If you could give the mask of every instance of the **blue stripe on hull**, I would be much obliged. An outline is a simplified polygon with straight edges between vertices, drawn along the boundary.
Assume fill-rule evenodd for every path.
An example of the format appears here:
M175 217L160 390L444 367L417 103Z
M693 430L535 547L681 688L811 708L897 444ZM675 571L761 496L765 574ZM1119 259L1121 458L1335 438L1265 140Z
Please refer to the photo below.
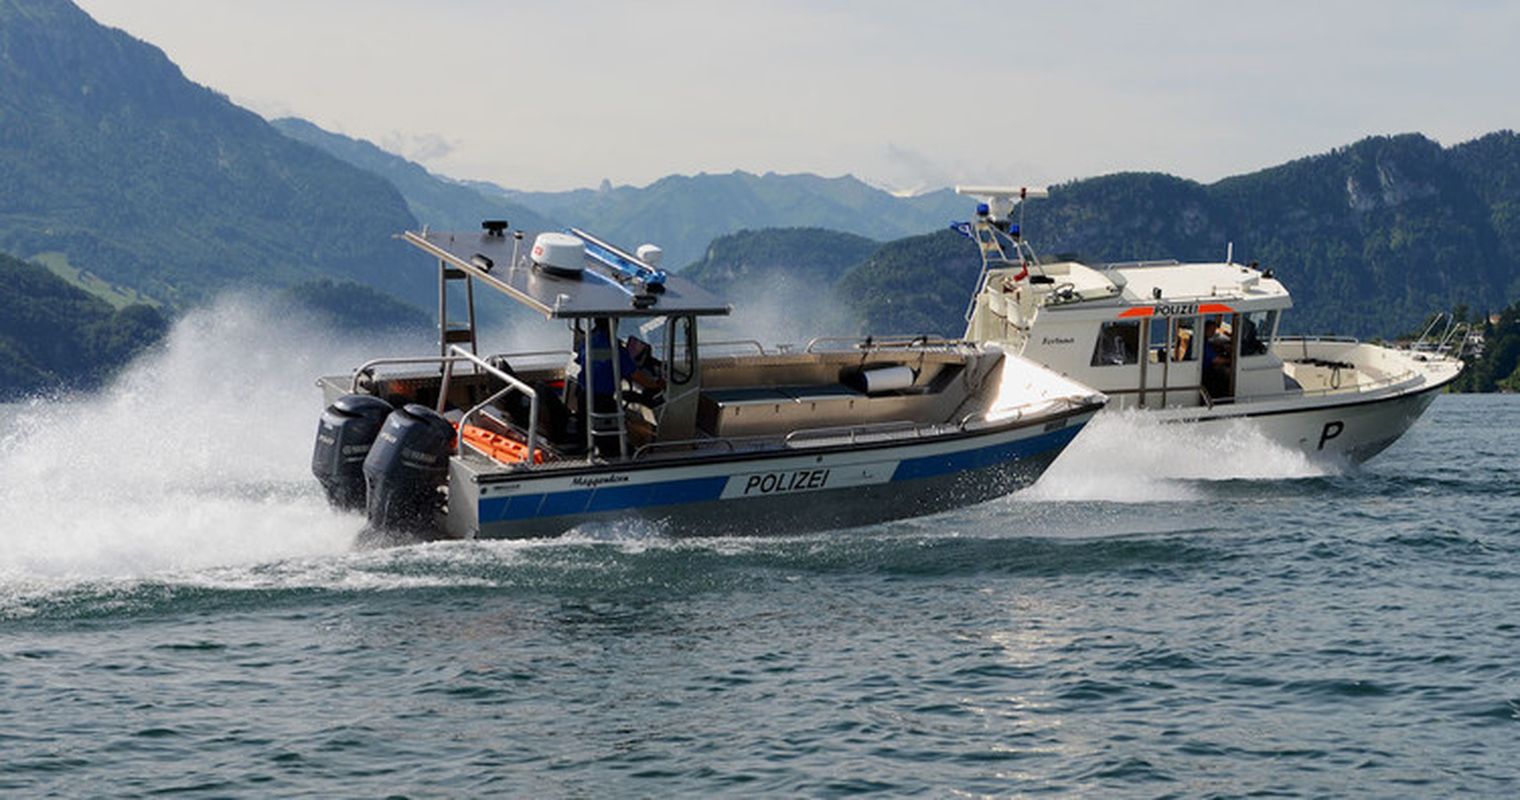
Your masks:
M1024 459L1057 447L1065 447L1081 429L1080 423L1032 438L977 449L902 460L893 475L892 481L899 481L942 476L950 473L978 469L1001 463Z
M559 492L485 498L478 502L478 519L480 525L529 518L545 518L666 505L675 505L719 500L730 477L725 475L625 486L608 486ZM963 451L901 460L890 482L936 477L1026 459L1067 445L1084 426L1080 423L1073 423L1062 429L1027 439Z

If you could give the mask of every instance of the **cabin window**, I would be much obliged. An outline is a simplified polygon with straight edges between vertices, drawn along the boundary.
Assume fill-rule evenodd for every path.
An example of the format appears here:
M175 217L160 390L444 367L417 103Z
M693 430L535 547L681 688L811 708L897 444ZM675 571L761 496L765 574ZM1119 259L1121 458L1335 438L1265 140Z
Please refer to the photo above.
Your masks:
M1173 319L1172 355L1170 359L1174 362L1192 361L1197 359L1199 354L1199 348L1197 336L1197 317L1182 317Z
M692 317L682 316L674 319L671 325L671 343L669 356L670 374L670 381L678 385L688 383L694 375L696 348L695 325Z
M1154 317L1149 320L1149 345L1147 351L1148 362L1154 364L1166 361L1169 347L1171 320L1163 317Z
M1276 310L1245 313L1242 317L1241 357L1262 355L1267 352L1275 331L1278 313Z
M1140 335L1140 325L1138 320L1105 322L1101 325L1092 360L1092 366L1134 365L1138 363Z

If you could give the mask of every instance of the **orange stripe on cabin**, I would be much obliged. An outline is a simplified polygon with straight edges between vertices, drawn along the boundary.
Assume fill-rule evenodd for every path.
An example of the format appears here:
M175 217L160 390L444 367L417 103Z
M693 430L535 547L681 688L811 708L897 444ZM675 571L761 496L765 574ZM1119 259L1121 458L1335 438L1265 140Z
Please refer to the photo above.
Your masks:
M1122 312L1117 318L1139 318L1152 316L1153 312L1153 308L1149 307L1133 307Z
M1228 305L1216 303L1211 303L1207 304L1201 304L1198 311L1203 314L1234 313L1234 309Z

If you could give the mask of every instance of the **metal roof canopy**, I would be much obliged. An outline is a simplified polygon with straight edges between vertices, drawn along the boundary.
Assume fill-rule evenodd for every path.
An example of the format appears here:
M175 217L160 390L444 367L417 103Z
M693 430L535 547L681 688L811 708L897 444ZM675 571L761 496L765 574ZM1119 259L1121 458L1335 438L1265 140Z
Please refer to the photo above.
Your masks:
M644 307L635 307L634 298L643 293L636 283L615 277L612 272L588 256L584 273L580 278L561 277L538 269L526 258L522 264L513 263L514 236L497 236L484 232L404 232L402 239L467 274L485 286L493 288L552 319L603 317L657 317L675 315L728 315L732 307L717 296L676 275L668 275L663 292L652 293L653 302ZM520 255L527 256L533 241L533 234L524 233Z

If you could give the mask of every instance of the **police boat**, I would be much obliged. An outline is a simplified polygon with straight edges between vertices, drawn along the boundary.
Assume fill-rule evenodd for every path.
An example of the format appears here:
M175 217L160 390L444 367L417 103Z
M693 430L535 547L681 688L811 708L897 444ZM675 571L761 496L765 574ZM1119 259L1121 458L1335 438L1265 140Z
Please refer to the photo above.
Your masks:
M576 228L527 238L502 222L486 222L481 233L406 232L402 238L438 262L439 295L438 355L375 358L347 374L319 379L328 406L320 417L312 469L336 507L366 510L368 534L391 538L514 538L558 535L583 524L643 517L676 535L788 533L859 525L932 513L1001 496L1033 482L1105 403L1102 394L995 347L926 338L816 339L802 346L768 348L756 341L716 342L698 337L699 321L731 311L720 298L658 267L659 249L647 244L631 253ZM565 351L480 354L474 310L476 288L494 290L565 326Z
M1139 409L1161 420L1211 425L1226 435L1227 423L1245 422L1275 443L1302 451L1317 460L1359 463L1374 456L1397 440L1461 371L1460 346L1467 336L1460 325L1432 323L1418 343L1403 349L1364 343L1352 338L1278 335L1279 321L1292 304L1289 292L1270 270L1235 263L1229 254L1223 263L1142 262L1093 266L1070 258L1038 259L1011 214L1027 200L1048 197L1044 189L973 186L956 188L957 193L979 199L974 219L950 226L977 243L983 263L977 287L966 313L968 340L994 343L1108 394L1111 410Z

